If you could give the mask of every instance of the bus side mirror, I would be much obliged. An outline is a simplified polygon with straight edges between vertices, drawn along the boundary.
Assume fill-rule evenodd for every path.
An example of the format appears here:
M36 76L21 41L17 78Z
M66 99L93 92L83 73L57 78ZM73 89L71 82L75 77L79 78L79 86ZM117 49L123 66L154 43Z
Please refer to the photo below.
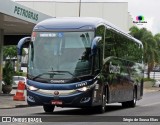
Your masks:
M94 55L96 55L97 51L97 46L99 41L103 39L102 38L101 36L98 36L94 38L91 45L91 53L92 57Z
M31 41L31 37L25 37L19 40L21 41L18 42L17 49L17 53L18 57L17 55L18 59L18 66L17 67L19 72L21 69L21 62L22 54L23 46L25 43L29 43Z

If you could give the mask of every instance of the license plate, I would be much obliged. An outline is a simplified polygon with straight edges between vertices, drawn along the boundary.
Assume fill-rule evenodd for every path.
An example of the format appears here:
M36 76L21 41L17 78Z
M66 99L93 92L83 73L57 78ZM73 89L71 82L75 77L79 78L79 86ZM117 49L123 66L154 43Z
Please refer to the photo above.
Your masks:
M63 104L62 101L58 100L55 100L51 101L51 104L56 105L62 105Z

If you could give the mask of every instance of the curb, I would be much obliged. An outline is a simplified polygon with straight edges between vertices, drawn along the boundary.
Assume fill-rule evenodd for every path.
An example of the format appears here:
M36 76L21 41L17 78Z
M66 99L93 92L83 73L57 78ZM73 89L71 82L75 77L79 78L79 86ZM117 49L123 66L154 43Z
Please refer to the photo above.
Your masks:
M18 108L22 108L29 107L29 105L27 104L22 105L24 104L19 104L17 105L2 105L0 108L1 109L9 109Z
M156 92L160 91L160 88L145 88L143 89L144 93L153 92L155 92L158 91Z
M3 106L5 107L0 107L0 109L12 109L16 107L14 106Z
M15 108L20 108L31 107L27 104L23 104L25 105L16 105Z
M0 93L0 96L14 96L16 94L6 94Z
M20 105L11 106L7 105L9 106L3 105L5 106L0 107L0 109L8 109L19 108L23 108L27 107L25 108L29 107L33 107L35 106L30 106L27 104L21 105L23 104L18 104Z

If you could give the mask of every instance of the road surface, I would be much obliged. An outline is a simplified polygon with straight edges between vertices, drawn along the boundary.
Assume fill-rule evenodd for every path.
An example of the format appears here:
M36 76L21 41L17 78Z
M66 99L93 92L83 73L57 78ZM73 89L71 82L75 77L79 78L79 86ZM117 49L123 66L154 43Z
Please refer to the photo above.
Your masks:
M107 105L107 109L105 113L103 114L97 114L95 111L91 110L72 108L62 108L56 107L54 112L52 113L46 113L44 112L42 107L41 106L33 107L25 107L9 109L1 109L0 112L0 116L16 116L20 117L21 116L37 117L41 117L44 119L42 120L54 121L55 117L57 120L56 125L73 125L71 124L82 125L91 124L92 121L92 125L96 125L97 121L100 122L98 125L104 124L115 125L120 124L116 120L123 117L124 122L120 123L122 125L128 125L127 117L128 118L139 118L139 116L147 116L150 118L154 118L151 120L155 121L158 115L158 122L152 122L150 123L146 121L147 122L139 122L129 123L132 125L136 124L141 125L145 124L148 125L156 125L160 124L160 91L154 91L156 92L152 92L146 93L144 94L143 99L137 102L137 106L134 108L122 108L121 104L116 103ZM107 122L104 120L109 118L111 118L111 121L115 121L115 123ZM21 125L28 125L28 123L19 123ZM16 125L17 123L12 123L12 125ZM88 118L88 121L85 121L86 118ZM45 124L43 123L38 123L38 125L41 124ZM37 123L30 123L31 125ZM7 124L9 123L3 123L5 124L3 125ZM48 124L50 123L45 123L46 124L50 125ZM54 123L51 124L55 124L55 121ZM102 120L103 122L100 121ZM83 123L86 122L88 123Z

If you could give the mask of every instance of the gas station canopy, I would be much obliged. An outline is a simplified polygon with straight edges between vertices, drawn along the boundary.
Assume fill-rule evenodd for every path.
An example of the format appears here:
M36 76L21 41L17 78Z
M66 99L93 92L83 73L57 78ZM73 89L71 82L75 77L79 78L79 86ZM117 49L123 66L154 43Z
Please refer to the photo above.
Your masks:
M49 16L40 12L37 11L21 5L17 3L10 0L1 0L0 3L0 29L3 30L4 40L4 45L15 44L15 40L17 40L21 38L22 37L27 35L27 36L31 34L32 28L33 30L34 25L43 20L49 18L51 18L51 16ZM12 42L13 40L13 44Z
M36 24L41 21L52 17L34 10L27 7L21 5L17 3L10 0L0 0L0 94L2 90L2 76L3 58L3 45L16 45L21 38L25 36L30 36L32 30L35 24Z

